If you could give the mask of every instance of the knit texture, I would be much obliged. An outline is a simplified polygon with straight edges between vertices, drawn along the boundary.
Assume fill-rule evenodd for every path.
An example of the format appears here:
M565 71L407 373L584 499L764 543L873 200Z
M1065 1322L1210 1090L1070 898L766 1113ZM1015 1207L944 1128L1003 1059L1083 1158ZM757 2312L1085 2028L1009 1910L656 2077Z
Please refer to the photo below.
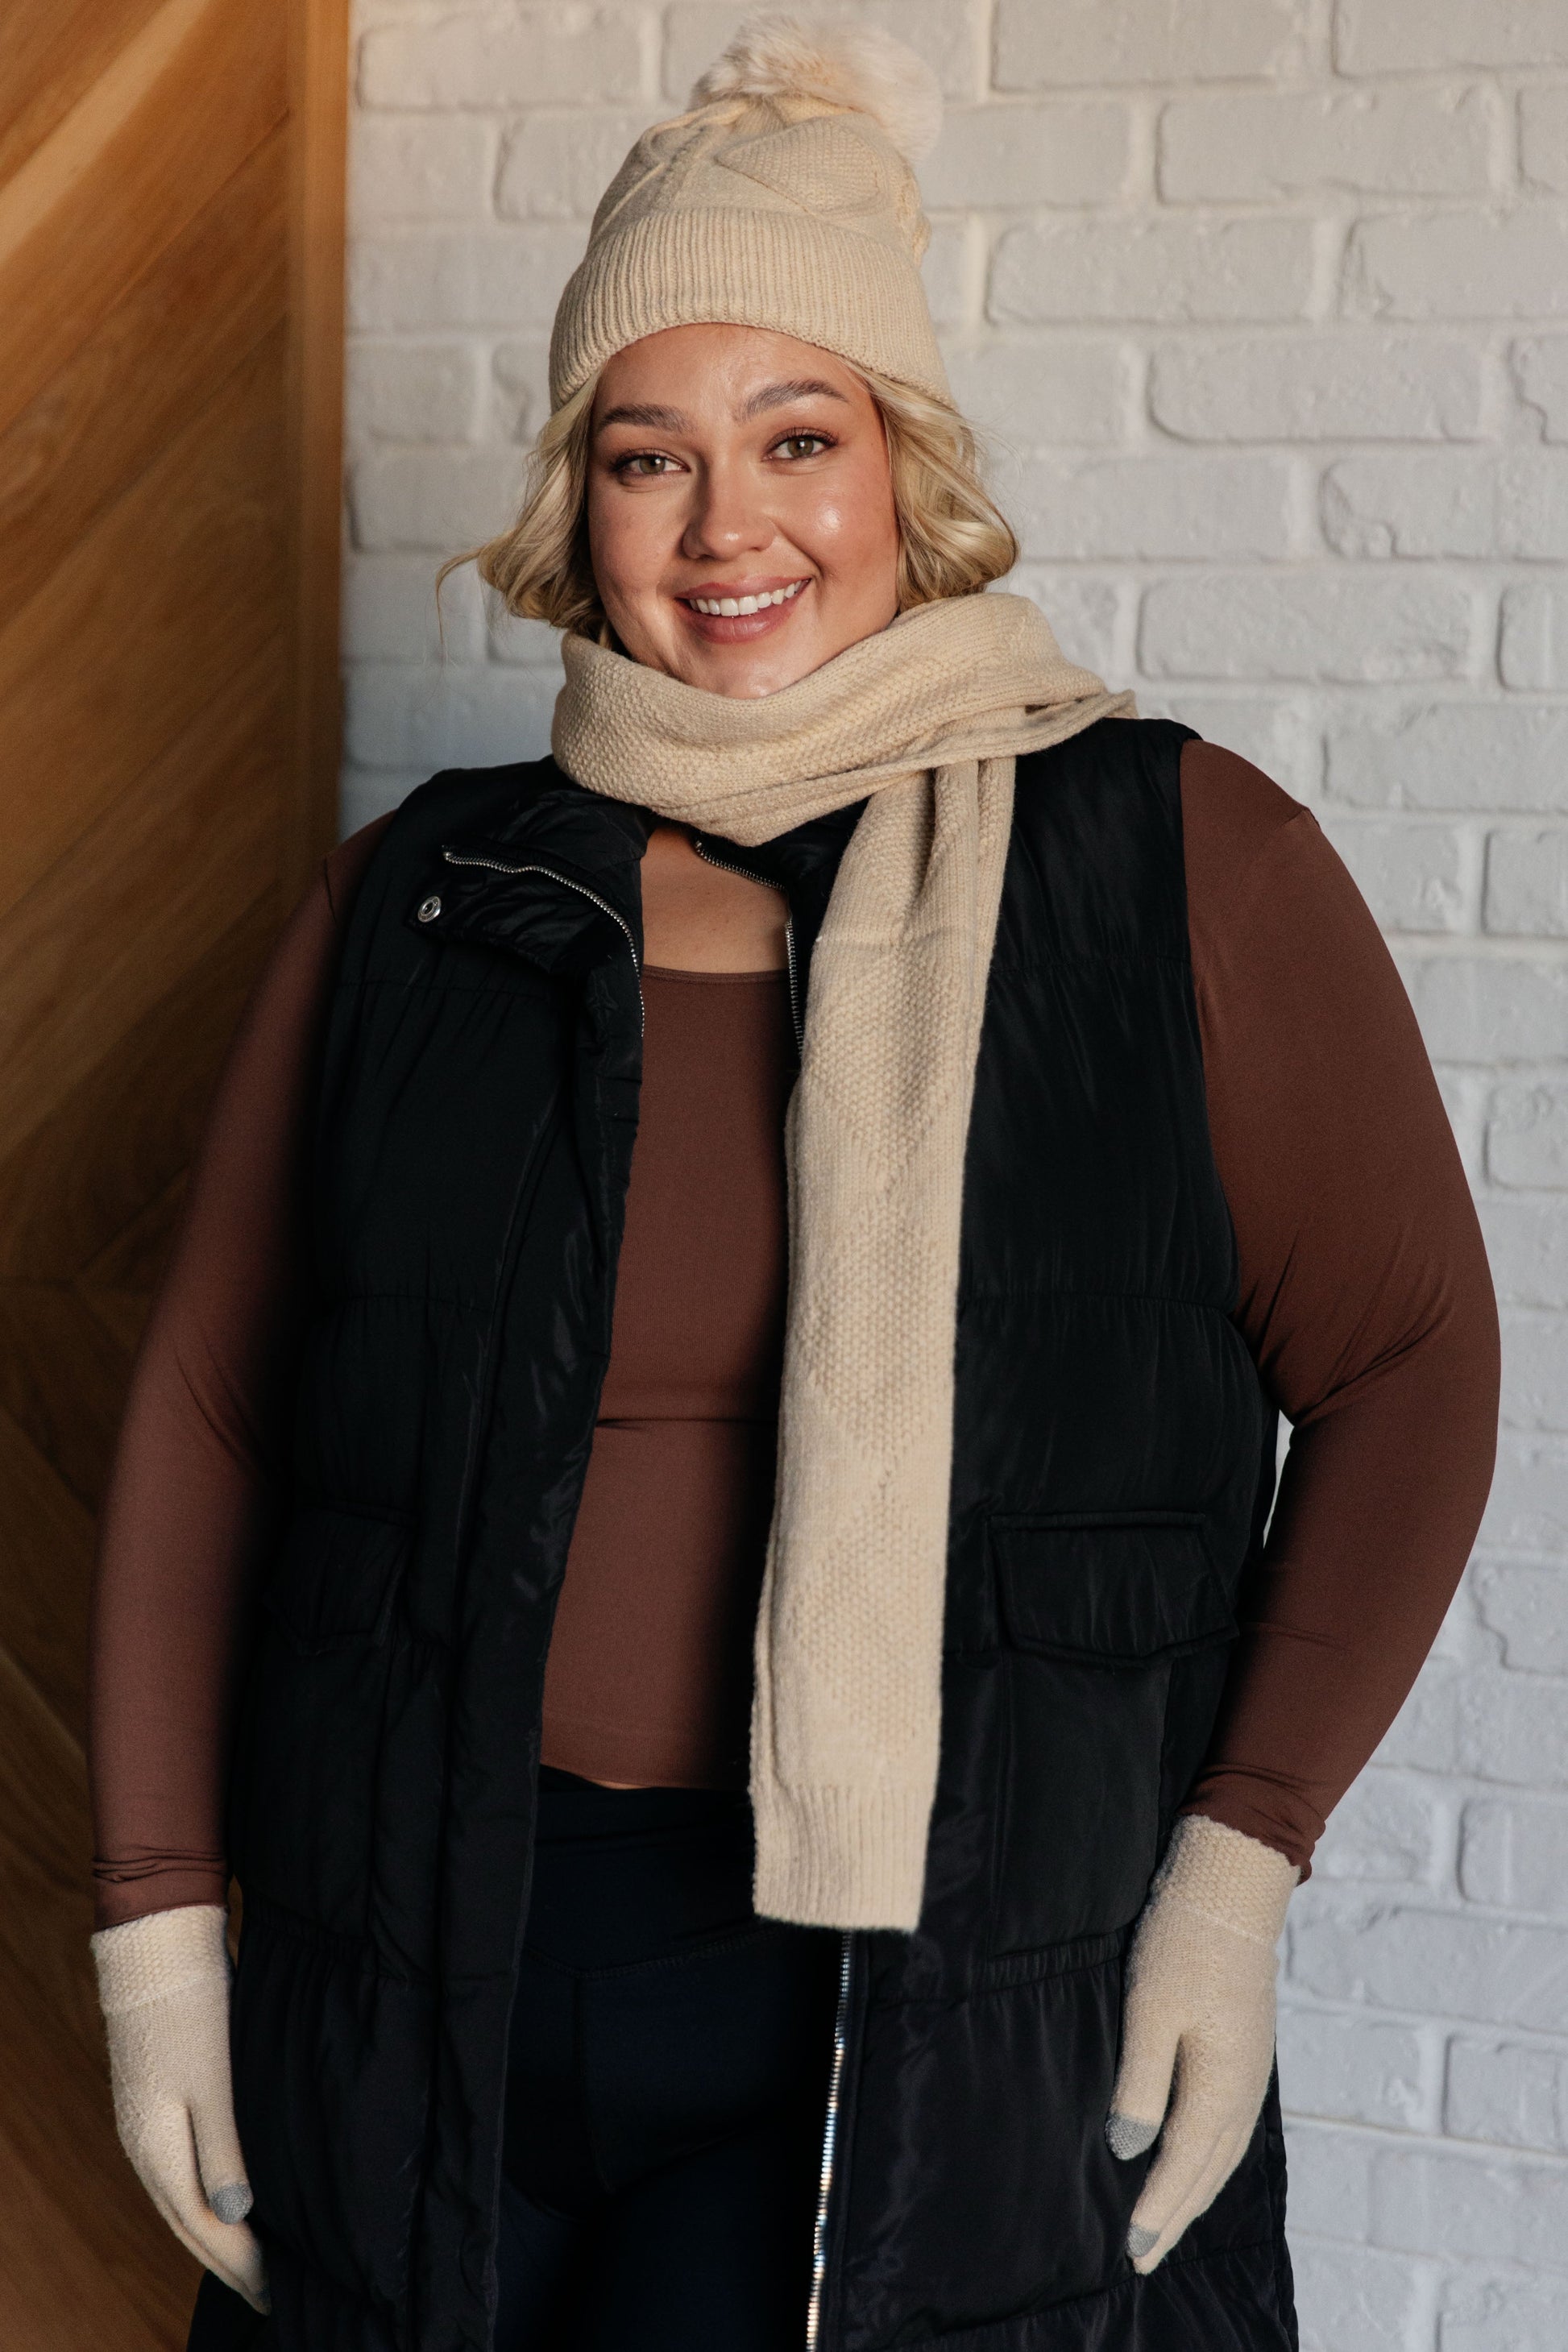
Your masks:
M769 17L746 27L695 89L688 113L648 129L636 143L597 208L585 257L565 288L555 318L550 357L552 400L559 407L624 346L644 336L685 323L730 322L785 333L942 397L950 395L918 266L931 236L910 163L941 123L941 96L928 68L905 46L868 28L817 27Z
M869 795L843 857L814 955L800 1079L785 1121L791 1259L775 1502L756 1637L752 1758L758 1913L808 1925L912 1929L919 1918L937 1761L963 1164L983 1007L1011 824L1015 756L1058 742L1133 704L1061 656L1044 617L1026 599L988 593L916 608L791 687L754 701L712 696L571 635L552 738L556 759L583 785L749 845Z
M258 2242L243 2221L252 2200L234 2118L228 2038L230 1972L222 1906L194 1906L164 1910L95 1934L91 1940L108 2040L116 2123L123 2148L160 2213L189 2252L258 2309L268 2307Z
M1137 1928L1129 1960L1121 2056L1106 2134L1113 2155L1131 2160L1160 2139L1160 2148L1132 2213L1127 2249L1137 2269L1152 2271L1217 2194L1247 2150L1268 2083L1274 2057L1276 1948L1299 1871L1274 1848L1202 1815L1179 1818Z

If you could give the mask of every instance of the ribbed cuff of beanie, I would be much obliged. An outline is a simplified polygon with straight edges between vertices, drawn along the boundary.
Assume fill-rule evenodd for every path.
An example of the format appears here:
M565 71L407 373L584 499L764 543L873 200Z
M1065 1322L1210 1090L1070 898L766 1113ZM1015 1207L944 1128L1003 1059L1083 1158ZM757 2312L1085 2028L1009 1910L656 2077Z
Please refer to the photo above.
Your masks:
M803 1925L850 1929L913 1930L921 1909L931 1802L930 1791L903 1789L791 1789L771 1780L752 1790L756 1839L754 1907L759 1916Z

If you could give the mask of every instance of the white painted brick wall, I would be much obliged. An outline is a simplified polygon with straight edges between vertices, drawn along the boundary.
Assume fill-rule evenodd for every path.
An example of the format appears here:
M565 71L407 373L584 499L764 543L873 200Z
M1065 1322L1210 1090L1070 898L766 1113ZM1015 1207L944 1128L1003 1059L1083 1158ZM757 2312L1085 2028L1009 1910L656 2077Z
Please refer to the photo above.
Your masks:
M952 112L924 179L937 229L927 272L960 399L994 437L996 479L1026 546L1017 583L1044 604L1069 651L1261 764L1316 808L1397 948L1476 1185L1506 1314L1506 1386L1500 1475L1475 1565L1402 1720L1335 1818L1289 1934L1281 2030L1304 2343L1310 2352L1560 2352L1568 2340L1568 0L841 0L917 44L941 76ZM363 821L440 762L527 756L545 744L557 663L548 632L497 625L465 577L448 584L443 657L429 597L437 561L505 515L542 410L548 323L600 189L638 126L673 110L742 12L723 0L358 0L351 283L347 824Z

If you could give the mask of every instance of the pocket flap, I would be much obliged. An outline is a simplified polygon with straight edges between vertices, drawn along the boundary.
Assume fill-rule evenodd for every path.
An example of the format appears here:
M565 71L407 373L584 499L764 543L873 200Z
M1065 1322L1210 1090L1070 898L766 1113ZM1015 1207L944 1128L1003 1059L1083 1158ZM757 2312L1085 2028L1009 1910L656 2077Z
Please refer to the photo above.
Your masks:
M1003 1622L1013 1645L1107 1664L1145 1661L1232 1636L1237 1629L1231 1605L1209 1559L1199 1514L1147 1511L1131 1514L1092 1514L993 1520L992 1530Z
M380 1643L386 1636L398 1580L408 1552L409 1530L405 1521L351 1509L308 1505L296 1512L261 1597L262 1605L297 1648L318 1652L346 1643Z

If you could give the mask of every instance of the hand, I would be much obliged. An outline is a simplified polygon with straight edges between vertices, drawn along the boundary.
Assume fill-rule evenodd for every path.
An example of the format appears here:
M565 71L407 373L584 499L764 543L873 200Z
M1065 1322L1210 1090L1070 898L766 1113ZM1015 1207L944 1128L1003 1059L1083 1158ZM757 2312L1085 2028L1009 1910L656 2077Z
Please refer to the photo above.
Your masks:
M1151 2273L1225 2186L1250 2140L1268 2083L1274 2057L1276 1949L1298 1869L1271 1846L1200 1815L1180 1817L1136 1929L1130 1955L1121 2061L1106 2130L1112 2154L1126 2160L1162 2142L1131 2217L1127 2249L1137 2272Z
M121 2144L142 2184L170 2228L199 2261L259 2311L268 2309L261 2248L244 2219L253 2201L234 2119L228 2041L229 1971L224 1908L216 1905L167 1909L93 1935L91 1940L108 2037L116 2121Z

